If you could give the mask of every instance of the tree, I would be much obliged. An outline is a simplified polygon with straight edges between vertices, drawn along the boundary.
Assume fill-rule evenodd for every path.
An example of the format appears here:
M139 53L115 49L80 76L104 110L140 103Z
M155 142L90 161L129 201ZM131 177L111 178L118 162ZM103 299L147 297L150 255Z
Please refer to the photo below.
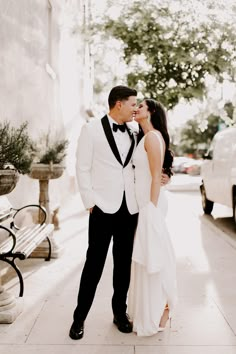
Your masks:
M104 22L103 27L106 33L123 42L124 60L130 69L127 78L127 82L130 86L138 88L146 97L161 98L162 103L169 109L173 108L182 97L188 100L195 98L202 98L206 90L206 77L213 74L220 83L226 77L234 80L236 52L236 44L235 29L230 22L217 20L214 10L216 2L208 1L209 16L203 16L202 20L197 12L191 11L192 1L175 1L175 5L179 3L179 7L171 5L171 1L143 1L137 0L128 7L127 3L117 20L106 18ZM202 1L196 1L195 4L202 5Z
M225 103L224 108L229 118L233 121L233 119L234 107L232 102L229 101Z
M194 119L187 121L185 126L182 130L180 134L180 141L177 147L173 147L176 152L177 149L179 154L192 154L198 157L199 151L204 151L208 149L213 137L219 129L220 124L224 124L224 122L219 116L211 115L207 118L207 122L205 126L201 128L197 119Z

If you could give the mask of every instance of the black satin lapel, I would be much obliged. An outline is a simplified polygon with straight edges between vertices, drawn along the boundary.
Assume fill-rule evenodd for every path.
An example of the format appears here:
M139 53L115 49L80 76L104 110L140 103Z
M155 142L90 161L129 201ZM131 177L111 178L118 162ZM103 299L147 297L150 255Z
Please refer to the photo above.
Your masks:
M115 142L112 132L107 116L104 116L101 120L104 131L109 144L113 153L120 164L123 165L121 160L120 155Z
M128 164L131 158L135 145L135 140L133 134L131 134L131 133L127 127L126 127L128 131L130 137L132 141L129 151L124 164L124 167Z

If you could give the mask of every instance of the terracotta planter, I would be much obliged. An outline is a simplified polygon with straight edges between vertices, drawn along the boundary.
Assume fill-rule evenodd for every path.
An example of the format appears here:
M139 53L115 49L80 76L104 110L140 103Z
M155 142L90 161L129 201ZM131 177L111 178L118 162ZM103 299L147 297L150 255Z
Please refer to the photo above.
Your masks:
M59 164L47 164L35 163L31 165L31 169L29 175L29 177L40 180L44 180L55 179L61 177L63 173L65 168L63 165Z
M8 194L15 188L17 183L19 179L19 173L15 170L5 169L7 170L0 170L0 195L3 195Z

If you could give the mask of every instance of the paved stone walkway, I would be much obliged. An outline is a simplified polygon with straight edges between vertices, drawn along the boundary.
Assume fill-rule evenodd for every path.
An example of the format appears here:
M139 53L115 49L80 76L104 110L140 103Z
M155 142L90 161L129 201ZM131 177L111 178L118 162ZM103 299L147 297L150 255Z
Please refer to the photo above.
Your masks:
M167 328L165 332L147 338L137 337L134 333L128 334L121 334L112 323L112 315L110 303L112 292L112 261L111 252L109 253L103 276L99 285L94 303L87 319L84 338L79 341L74 341L69 338L68 333L72 320L72 314L75 306L78 287L87 245L87 226L88 214L84 211L79 196L75 195L61 212L60 217L61 229L55 232L55 236L64 250L60 258L45 263L42 259L29 259L19 263L23 271L25 282L24 309L22 314L10 325L0 324L0 353L17 354L179 354L236 354L236 271L236 250L212 230L207 227L206 223L201 222L199 196L195 197L194 211L190 204L190 195L168 192L169 203L168 222L177 257L179 302L172 321L172 328ZM5 286L11 292L17 294L18 290L18 284L15 277L8 273L9 280Z

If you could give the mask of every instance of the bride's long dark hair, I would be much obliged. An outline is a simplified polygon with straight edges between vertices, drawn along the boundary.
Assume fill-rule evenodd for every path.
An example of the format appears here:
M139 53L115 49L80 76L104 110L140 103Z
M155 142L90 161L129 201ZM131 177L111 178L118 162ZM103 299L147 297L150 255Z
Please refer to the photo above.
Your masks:
M172 170L173 158L173 153L170 149L169 147L170 141L169 135L167 127L167 120L165 110L161 103L156 101L152 99L147 98L143 100L145 101L151 116L150 115L150 120L153 126L156 130L160 131L165 142L166 147L165 152L163 167L164 173L168 175L169 177L173 174ZM144 135L144 134L140 126L139 125L138 141L137 139L138 143Z

